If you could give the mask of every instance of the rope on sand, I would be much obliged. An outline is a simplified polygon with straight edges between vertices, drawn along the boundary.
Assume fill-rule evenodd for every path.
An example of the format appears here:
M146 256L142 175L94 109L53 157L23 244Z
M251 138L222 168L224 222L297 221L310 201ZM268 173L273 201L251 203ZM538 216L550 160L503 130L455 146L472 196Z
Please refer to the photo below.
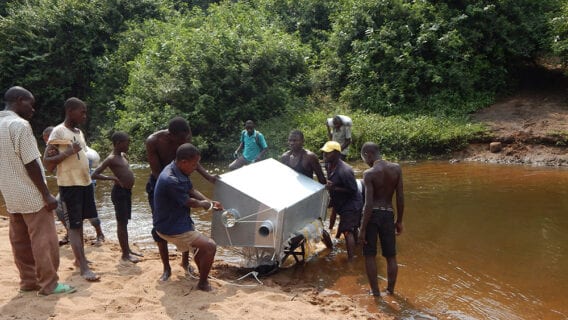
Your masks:
M241 287L256 287L260 285L264 285L262 281L258 279L258 272L256 271L252 271L235 280L235 281L239 281L249 276L253 276L254 278L259 284L240 284L236 283L233 281L227 281L216 278L212 276L209 276L208 279L212 280L219 283L229 285ZM199 277L195 275L191 272L188 272L189 277L198 281Z

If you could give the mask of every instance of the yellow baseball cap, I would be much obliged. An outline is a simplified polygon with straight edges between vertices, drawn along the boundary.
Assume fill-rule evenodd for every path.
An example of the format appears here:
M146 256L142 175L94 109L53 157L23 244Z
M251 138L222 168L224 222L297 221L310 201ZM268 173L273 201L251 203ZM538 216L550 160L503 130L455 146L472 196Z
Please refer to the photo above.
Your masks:
M341 152L341 146L338 142L334 141L327 141L321 149L320 149L321 151L329 153L329 152L336 151Z

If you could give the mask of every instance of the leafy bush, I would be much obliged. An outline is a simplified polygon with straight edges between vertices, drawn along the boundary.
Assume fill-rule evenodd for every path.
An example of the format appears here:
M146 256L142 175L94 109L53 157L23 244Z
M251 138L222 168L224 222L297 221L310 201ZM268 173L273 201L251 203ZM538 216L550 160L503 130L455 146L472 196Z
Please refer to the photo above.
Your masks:
M460 1L342 0L340 8L333 17L333 29L326 54L325 76L322 80L332 94L339 97L351 107L387 115L422 111L425 105L436 105L448 96L455 96L455 101L449 101L446 106L460 106L457 101L476 101L480 96L491 96L507 87L509 72L521 64L533 61L539 50L546 49L548 29L546 21L546 13L554 9L556 1L506 0L489 2L482 0L464 2ZM458 110L453 113L463 113L469 110Z
M165 108L173 114L185 116L189 121L197 141L204 143L201 147L205 155L213 158L231 154L223 141L230 137L238 135L246 119L268 119L283 113L286 108L301 104L303 97L309 94L308 71L306 61L309 57L309 50L294 37L271 25L269 20L245 4L224 3L223 5L211 5L206 13L196 8L188 15L173 17L165 22L156 22L161 33L145 38L142 52L129 64L129 82L120 101L126 108L116 126L131 133L135 140L141 140L154 130L145 126L149 114L156 115L155 123L167 123L171 115Z
M46 126L56 124L63 119L63 102L73 95L88 102L90 121L95 123L107 121L97 102L89 103L92 87L98 76L98 58L104 55L106 50L115 46L111 38L114 33L125 30L127 21L139 21L154 15L165 0L138 0L134 1L100 0L85 1L71 0L28 0L9 2L6 7L6 15L0 18L0 41L3 45L0 51L0 87L3 91L13 85L21 85L31 90L37 98L37 113L33 120L34 127L42 128Z

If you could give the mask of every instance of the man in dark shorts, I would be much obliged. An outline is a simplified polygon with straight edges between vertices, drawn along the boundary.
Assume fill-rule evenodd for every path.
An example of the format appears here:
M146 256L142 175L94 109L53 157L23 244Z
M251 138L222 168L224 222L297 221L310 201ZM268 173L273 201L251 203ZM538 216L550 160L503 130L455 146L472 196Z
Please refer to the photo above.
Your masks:
M330 231L335 224L336 214L340 216L340 222L338 228L337 235L343 234L345 238L348 257L348 261L352 261L356 244L356 239L361 219L362 196L357 186L357 183L352 168L341 159L341 147L339 143L335 141L329 141L320 149L324 154L324 159L326 163L327 177L328 175L326 186L330 194L330 206L332 209L332 213L330 217Z
M380 154L378 145L368 141L362 146L361 157L370 168L364 172L363 179L365 198L363 210L363 220L360 232L359 239L363 245L363 253L365 257L365 267L372 294L376 296L380 296L377 274L376 258L377 250L377 234L380 241L382 254L386 258L387 266L387 293L393 294L397 276L398 268L396 257L396 242L395 235L399 235L403 230L404 197L403 190L402 170L398 164L382 160ZM394 217L394 210L392 204L392 198L396 192L396 223Z
M145 142L146 152L151 171L146 187L149 203L153 214L154 211L154 190L157 179L163 168L175 160L177 148L187 142L191 142L192 137L190 127L188 123L184 118L179 117L175 117L168 123L168 129L158 131L150 135ZM171 267L169 261L169 254L166 240L162 239L153 228L152 235L157 244L164 271L160 279L162 282L168 280L171 275ZM198 163L197 171L207 180L213 184L219 178L210 174ZM188 252L182 252L182 266L187 272L189 269L189 259Z
M86 281L96 281L101 278L89 268L87 259L84 252L83 235L83 220L98 217L95 204L94 191L89 170L89 162L85 150L86 144L84 136L78 126L85 123L87 118L87 105L78 98L68 98L64 104L65 112L65 118L64 122L56 126L50 135L44 156L44 161L48 169L52 171L57 165L57 181L66 223L69 231L69 239L76 260L75 264L79 266L81 275Z
M115 182L111 193L111 197L115 210L115 214L117 222L117 236L122 253L122 260L136 263L140 260L135 256L141 256L141 254L133 252L130 248L128 241L128 232L127 228L128 222L131 218L132 198L132 189L135 179L133 171L130 168L128 160L124 156L128 152L130 140L128 134L121 132L115 132L111 137L113 145L113 151L92 174L91 177L98 180L111 180ZM108 176L101 174L108 167L115 176Z
M312 179L315 172L318 181L322 184L326 184L326 179L316 154L308 150L304 149L304 136L302 132L298 130L294 130L290 132L288 139L288 143L290 150L281 155L281 162L293 169L297 172L303 174Z

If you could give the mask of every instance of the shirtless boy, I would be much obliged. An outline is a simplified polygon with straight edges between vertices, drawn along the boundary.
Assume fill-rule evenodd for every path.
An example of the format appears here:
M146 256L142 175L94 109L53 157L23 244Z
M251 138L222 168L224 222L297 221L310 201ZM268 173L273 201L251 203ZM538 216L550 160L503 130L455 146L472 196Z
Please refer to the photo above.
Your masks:
M187 142L192 142L191 130L188 123L184 118L179 117L175 117L169 121L168 129L158 131L150 135L145 142L147 157L150 166L151 172L146 188L149 204L154 215L154 190L157 179L164 167L174 161L178 147ZM161 260L163 264L163 273L159 281L167 281L171 275L171 269L169 261L169 254L166 240L162 239L153 228L152 235L157 244ZM199 163L196 170L209 182L214 183L218 177L210 174ZM188 252L182 252L182 267L187 271L189 267L189 259Z
M113 151L91 175L92 179L101 180L111 180L115 182L111 193L111 197L115 210L115 214L117 222L117 235L122 253L122 260L136 263L140 261L136 256L142 256L132 251L129 246L127 226L131 216L132 201L131 200L132 194L131 190L134 184L135 179L133 171L130 169L128 161L125 157L125 153L128 152L130 140L128 134L121 132L116 132L110 137L113 144ZM114 176L107 176L102 174L107 167L111 170Z
M360 242L363 243L363 253L365 257L365 267L372 294L376 296L380 296L377 274L376 258L377 250L377 234L380 241L382 254L386 258L387 266L387 293L393 294L397 276L398 268L396 257L396 242L395 235L399 235L403 230L404 197L403 190L402 170L398 164L382 160L379 151L378 145L369 141L362 146L361 157L370 168L363 173L363 180L365 191L365 200L363 210L363 219L359 237ZM392 198L396 192L396 220L395 222Z

